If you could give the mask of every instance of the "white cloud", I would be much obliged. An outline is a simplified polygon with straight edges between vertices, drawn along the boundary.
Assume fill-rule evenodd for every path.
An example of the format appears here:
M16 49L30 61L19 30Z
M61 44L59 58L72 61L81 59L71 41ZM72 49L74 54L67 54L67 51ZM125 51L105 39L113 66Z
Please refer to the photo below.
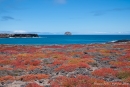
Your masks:
M56 3L61 4L65 4L66 2L66 0L54 0Z
M21 30L17 30L13 31L13 33L27 33L27 31Z
M94 32L97 34L105 34L109 32L107 32Z
M124 33L122 32L116 32L119 34Z

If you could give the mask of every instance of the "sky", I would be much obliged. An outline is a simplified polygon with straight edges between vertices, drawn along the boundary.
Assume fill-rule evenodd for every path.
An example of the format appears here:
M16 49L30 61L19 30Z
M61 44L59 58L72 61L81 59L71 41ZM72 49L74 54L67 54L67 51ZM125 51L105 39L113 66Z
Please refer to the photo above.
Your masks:
M38 33L55 34L62 34L67 31L71 32L73 34L130 34L130 0L0 0L0 32L8 32L21 33L34 32Z

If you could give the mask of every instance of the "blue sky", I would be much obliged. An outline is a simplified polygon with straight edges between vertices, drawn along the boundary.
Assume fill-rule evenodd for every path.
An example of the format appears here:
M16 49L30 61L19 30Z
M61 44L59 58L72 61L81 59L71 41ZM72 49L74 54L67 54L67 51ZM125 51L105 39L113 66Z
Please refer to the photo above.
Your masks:
M67 31L69 31L73 33L74 34L130 34L130 0L0 0L0 31L23 32L43 32L57 34L62 34Z

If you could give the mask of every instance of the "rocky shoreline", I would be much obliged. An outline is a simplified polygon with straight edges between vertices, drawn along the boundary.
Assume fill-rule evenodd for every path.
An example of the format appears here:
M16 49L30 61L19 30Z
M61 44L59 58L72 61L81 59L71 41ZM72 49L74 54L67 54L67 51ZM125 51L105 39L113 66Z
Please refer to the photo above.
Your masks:
M0 34L0 38L9 38L13 37L16 38L29 37L39 37L38 34Z
M3 87L106 87L104 86L111 87L130 87L130 53L130 43L129 41L125 42L120 41L122 42L113 43L99 44L92 44L84 45L86 44L78 45L62 45L40 46L35 46L37 45L32 46L10 45L0 45L0 82L1 82L0 86Z

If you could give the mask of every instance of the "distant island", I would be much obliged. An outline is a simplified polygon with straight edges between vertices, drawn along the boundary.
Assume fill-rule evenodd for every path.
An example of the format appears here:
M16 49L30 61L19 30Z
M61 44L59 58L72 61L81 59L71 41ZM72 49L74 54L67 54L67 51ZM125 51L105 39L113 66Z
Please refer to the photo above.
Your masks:
M0 34L0 38L8 38L12 37L16 38L29 37L39 37L38 34Z
M64 36L65 35L72 35L71 32L65 32Z

